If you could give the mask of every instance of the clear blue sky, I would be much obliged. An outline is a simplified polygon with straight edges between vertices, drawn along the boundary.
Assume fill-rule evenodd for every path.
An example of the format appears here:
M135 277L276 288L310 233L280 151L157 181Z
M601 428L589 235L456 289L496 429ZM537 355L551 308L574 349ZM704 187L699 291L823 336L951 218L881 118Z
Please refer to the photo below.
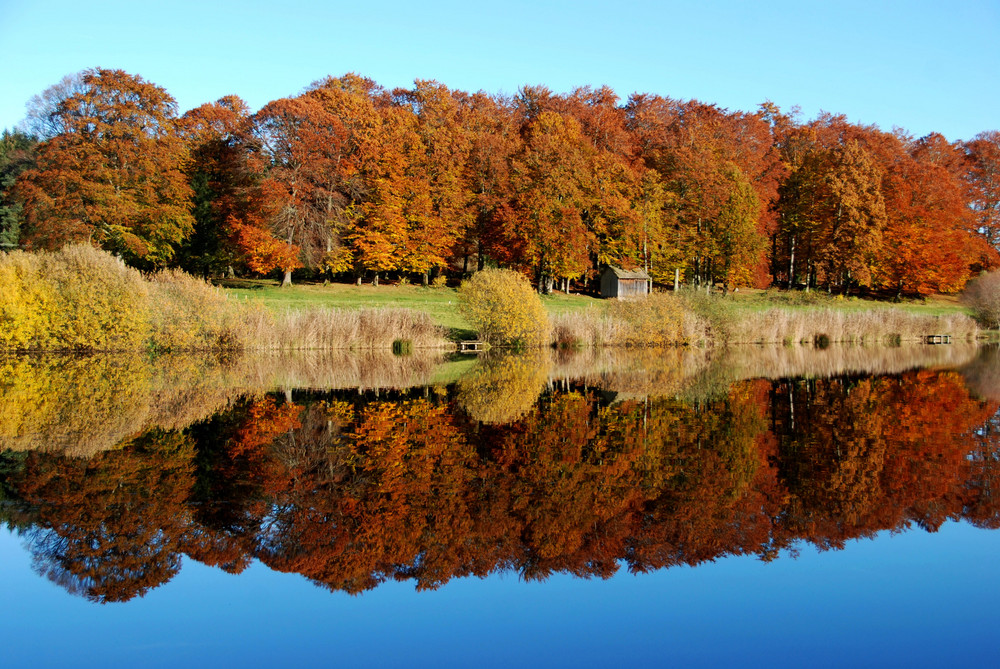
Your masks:
M0 86L0 128L10 128L24 117L24 102L68 74L93 66L123 69L165 87L177 100L182 111L233 92L256 109L272 99L294 94L320 77L355 71L390 87L409 85L415 78L435 79L455 89L514 92L523 84L543 84L560 93L582 85L609 85L624 99L638 91L711 102L727 108L749 110L768 98L786 109L798 104L808 119L822 110L846 114L851 121L901 127L919 136L936 130L954 141L1000 125L1000 1L796 2L687 1L683 2L518 0L510 2L359 2L175 0L171 2L28 0L0 0L0 49L4 65Z

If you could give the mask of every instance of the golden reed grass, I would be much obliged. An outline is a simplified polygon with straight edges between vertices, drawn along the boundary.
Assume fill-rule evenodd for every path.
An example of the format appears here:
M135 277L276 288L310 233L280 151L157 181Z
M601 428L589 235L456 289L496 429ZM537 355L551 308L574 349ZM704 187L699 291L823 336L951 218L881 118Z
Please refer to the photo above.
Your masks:
M552 321L552 343L559 348L621 346L633 348L693 345L704 345L710 343L710 329L707 321L687 307L682 300L670 294L658 293L642 299L630 300L617 300L610 302L604 310L591 309L586 311L557 315Z
M238 348L249 350L283 350L392 349L394 342L405 341L413 348L448 348L453 346L446 338L443 328L435 324L428 314L407 309L379 308L374 309L348 310L325 308L315 308L307 310L287 311L277 314L261 309L247 309L231 332Z
M726 343L799 343L803 342L894 343L924 340L929 335L949 335L958 340L974 340L978 333L978 327L972 318L958 313L939 316L912 313L901 309L877 308L864 311L845 311L833 309L801 310L770 308L763 311L744 313L725 324Z
M595 310L559 315L553 319L552 344L559 348L619 346L633 348L695 345L700 346L717 346L733 344L865 343L894 344L924 340L929 335L950 335L954 340L970 341L975 339L979 331L976 322L966 315L957 313L939 316L912 313L901 309L875 308L865 311L847 311L832 309L792 309L776 307L760 311L720 311L710 320L694 312L680 298L668 299L670 295L653 295L645 300L623 301L611 304L606 311Z
M718 349L687 347L628 351L618 348L558 350L552 352L550 385L578 383L627 396L682 396L695 399L723 392L734 382L751 379L776 379L802 377L828 377L846 374L896 374L919 368L933 368L969 370L967 376L978 379L982 387L1000 389L1000 374L992 374L993 364L982 362L991 350L969 342L961 342L950 345L934 346L919 344L893 346L836 344L824 349L807 346L734 346ZM990 361L1000 357L998 352Z

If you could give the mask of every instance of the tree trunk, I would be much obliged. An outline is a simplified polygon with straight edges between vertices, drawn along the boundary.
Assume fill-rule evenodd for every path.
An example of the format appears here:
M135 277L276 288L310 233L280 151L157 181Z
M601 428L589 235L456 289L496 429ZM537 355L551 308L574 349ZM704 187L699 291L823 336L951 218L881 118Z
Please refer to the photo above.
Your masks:
M288 269L289 270L285 270L283 278L281 285L283 287L292 285L292 270Z
M789 247L790 247L789 266L789 272L787 288L791 289L794 285L795 269L795 253L796 239L794 234L790 236Z

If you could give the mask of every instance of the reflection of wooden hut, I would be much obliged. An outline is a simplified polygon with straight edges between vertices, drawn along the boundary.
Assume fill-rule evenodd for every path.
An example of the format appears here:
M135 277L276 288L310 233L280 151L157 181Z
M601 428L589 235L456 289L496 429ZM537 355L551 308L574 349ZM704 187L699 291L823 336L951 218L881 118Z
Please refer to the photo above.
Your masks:
M650 292L651 278L644 270L637 270L629 271L609 265L601 274L601 297L606 298L626 298L646 295Z

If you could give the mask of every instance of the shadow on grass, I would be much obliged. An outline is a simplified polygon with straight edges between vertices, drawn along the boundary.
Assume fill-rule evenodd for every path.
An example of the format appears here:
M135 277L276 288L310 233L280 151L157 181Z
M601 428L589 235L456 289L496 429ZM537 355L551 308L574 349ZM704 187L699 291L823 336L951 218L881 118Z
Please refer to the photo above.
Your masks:
M261 290L272 287L278 287L275 282L267 280L241 279L212 279L211 282L213 285L227 289L254 290Z
M459 342L464 341L477 340L478 334L475 330L460 328L446 328L446 339L453 342Z

